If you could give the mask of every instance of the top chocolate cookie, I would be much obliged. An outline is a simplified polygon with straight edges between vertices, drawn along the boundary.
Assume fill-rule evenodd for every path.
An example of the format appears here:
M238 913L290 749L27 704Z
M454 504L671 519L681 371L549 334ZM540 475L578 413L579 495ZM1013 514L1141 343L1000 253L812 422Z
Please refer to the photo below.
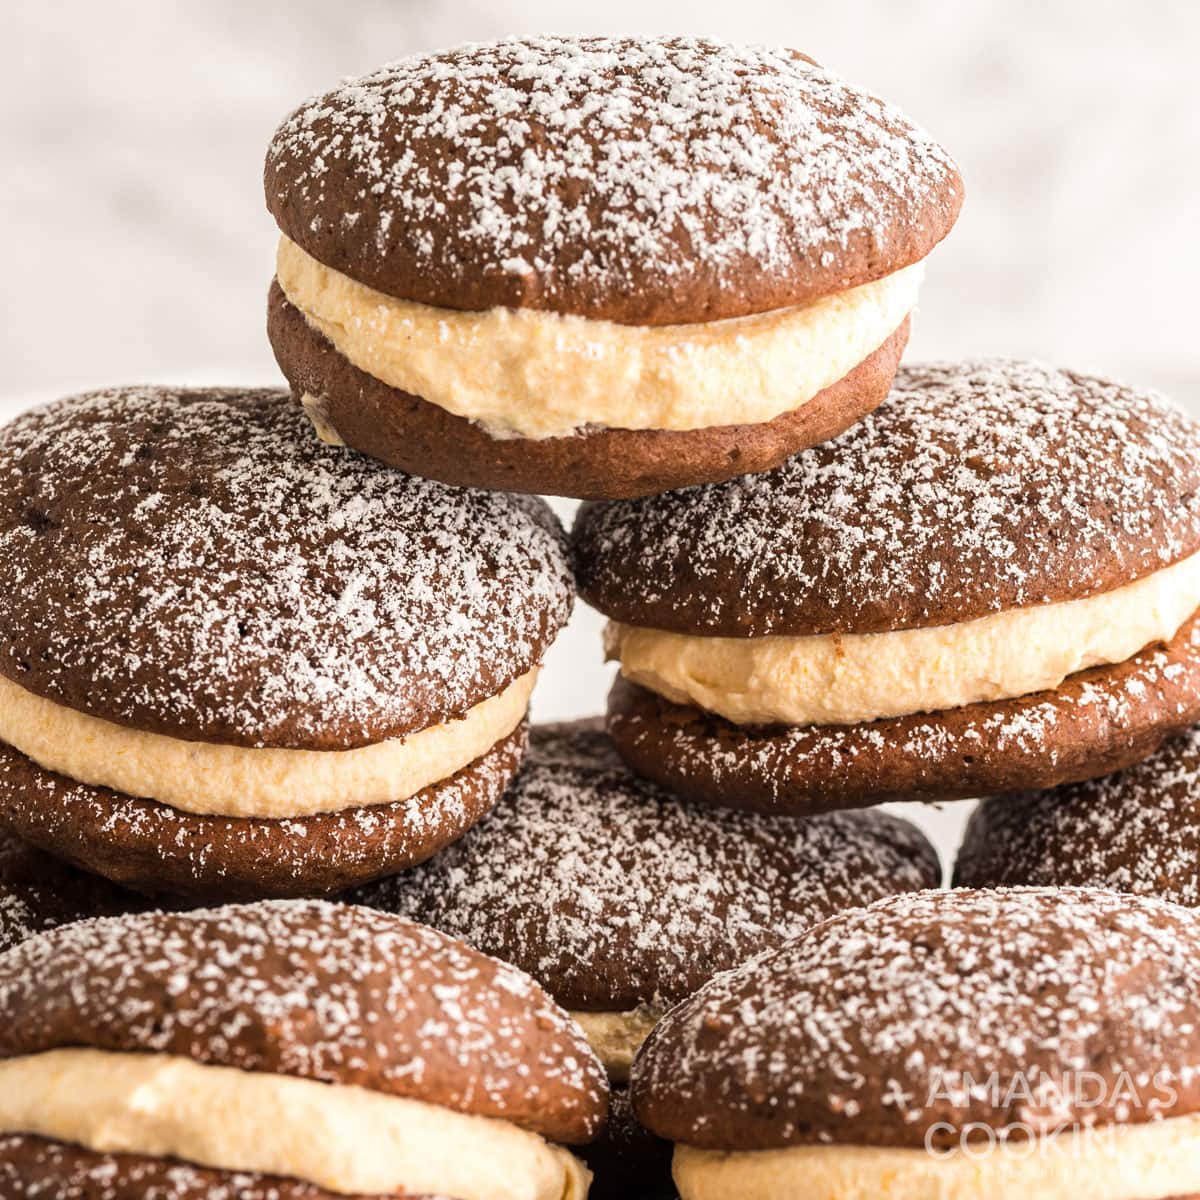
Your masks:
M279 901L181 913L151 913L79 922L30 938L0 960L0 1060L72 1047L181 1056L206 1064L366 1088L389 1095L419 1099L458 1111L505 1119L555 1140L584 1143L600 1129L608 1101L603 1075L580 1031L531 978L430 929L375 911L314 901Z
M956 1144L958 1131L1022 1127L1047 1132L1063 1126L1139 1122L1200 1110L1200 996L1193 967L1200 949L1200 915L1177 905L1098 890L931 891L895 897L835 917L745 967L719 977L670 1013L652 1033L634 1066L633 1095L637 1114L653 1132L695 1147L750 1150L807 1144L914 1147Z
M887 402L834 441L800 452L771 473L636 500L583 506L573 535L581 595L620 622L686 633L736 637L880 632L965 621L1010 608L1070 600L1113 589L1171 564L1200 550L1200 427L1155 393L1031 362L987 360L901 367Z
M642 325L708 321L794 305L884 276L924 257L952 226L962 201L962 181L952 161L934 141L890 105L851 87L797 51L735 47L712 40L540 37L508 40L401 60L307 102L284 122L271 143L264 174L267 204L285 234L320 262L390 295L448 308L523 307Z
M345 749L406 734L465 712L535 666L569 613L572 600L564 540L554 516L540 500L464 490L412 478L364 457L322 445L283 391L125 389L89 393L27 413L0 431L0 550L8 569L0 600L0 673L40 696L118 723L174 736L246 746Z

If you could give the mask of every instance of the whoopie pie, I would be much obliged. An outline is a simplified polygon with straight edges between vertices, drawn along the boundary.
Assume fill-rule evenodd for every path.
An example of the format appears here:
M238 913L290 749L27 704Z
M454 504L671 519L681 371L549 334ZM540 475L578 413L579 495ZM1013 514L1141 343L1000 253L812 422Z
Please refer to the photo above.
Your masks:
M684 803L631 772L619 759L598 720L533 727L529 752L519 776L495 809L458 842L416 869L355 891L353 898L438 928L531 974L584 1028L616 1088L612 1128L585 1154L596 1175L594 1196L657 1195L670 1182L662 1146L637 1129L622 1095L636 1049L661 1015L715 975L771 948L836 912L901 891L934 887L941 881L937 853L913 824L880 812L830 814L809 820L711 809Z
M719 977L671 1012L650 1035L633 1067L632 1093L637 1116L650 1130L675 1142L674 1175L682 1200L919 1200L985 1196L990 1200L1182 1200L1200 1193L1200 913L1165 902L1100 890L934 891L894 897L834 917L737 971Z
M1157 394L1033 363L989 360L902 368L888 401L833 442L801 452L766 474L637 500L583 506L573 536L581 595L610 618L606 646L621 668L609 701L609 730L632 767L691 799L736 807L803 813L903 799L946 799L1049 786L1103 774L1137 761L1200 717L1200 427Z
M607 1108L607 1082L582 1033L531 978L434 931L386 914L318 901L283 900L174 914L154 913L85 921L36 936L0 958L0 1192L9 1200L72 1196L85 1200L376 1200L397 1196L462 1200L583 1200L588 1170L558 1143L584 1143L599 1131Z
M747 47L693 38L521 37L402 59L305 102L283 122L270 144L265 167L266 203L283 233L269 303L269 334L281 369L324 437L354 446L414 473L457 484L598 498L632 496L768 469L792 452L836 434L883 400L904 346L927 254L952 228L962 201L962 178L942 147L890 105L849 85L796 50Z
M0 820L31 845L134 889L196 900L331 892L420 862L472 825L500 796L523 755L526 706L543 654L570 612L573 594L563 532L542 501L450 488L322 444L284 391L123 388L79 396L27 413L0 430L0 548L7 582L0 596Z

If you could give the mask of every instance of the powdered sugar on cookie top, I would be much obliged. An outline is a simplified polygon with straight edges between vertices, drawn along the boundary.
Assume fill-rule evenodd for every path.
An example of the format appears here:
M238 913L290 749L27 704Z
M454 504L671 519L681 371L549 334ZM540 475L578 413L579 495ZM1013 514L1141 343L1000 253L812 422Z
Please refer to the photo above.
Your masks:
M77 1044L118 1051L176 1054L213 1064L367 1088L537 1125L594 1125L604 1106L604 1076L579 1030L530 978L437 932L383 913L317 901L275 901L182 913L156 913L82 922L31 938L0 960L0 1056L9 1057Z
M893 107L861 91L795 52L685 38L569 38L550 36L502 41L400 60L305 103L278 130L268 157L268 202L294 240L366 262L342 243L370 242L377 257L404 259L407 273L499 274L529 281L549 302L612 296L644 277L654 290L695 279L742 289L753 271L787 276L802 264L833 277L848 251L919 257L950 223L957 208L957 171L943 149ZM936 234L919 227L933 209L941 214Z
M422 866L364 889L357 898L444 930L527 970L567 1007L608 1011L671 1003L688 994L718 970L730 968L837 911L896 891L931 886L940 878L936 854L914 825L881 813L840 813L806 821L689 806L624 767L597 721L534 728L523 772L495 811L459 841Z
M1200 550L1200 427L1158 394L1035 363L1005 360L902 366L885 404L830 443L802 451L771 473L636 500L586 506L576 524L581 593L604 612L627 623L730 636L870 632L956 622L1008 608L1085 596L1122 585Z
M363 744L458 716L535 665L570 610L572 598L563 537L547 507L537 499L453 488L407 476L371 459L319 443L302 411L283 392L128 388L87 394L23 415L0 432L0 550L7 568L0 604L0 670L24 687L110 720L216 741L331 749Z
M944 1121L950 1137L973 1120L996 1129L1020 1123L1035 1134L1073 1122L1141 1121L1200 1106L1200 1001L1194 981L1200 946L1200 914L1168 903L1095 890L1018 890L989 892L927 892L894 897L832 919L737 972L722 976L663 1020L634 1069L634 1101L641 1114L679 1112L676 1140L738 1148L822 1141L850 1144L920 1145ZM1089 1090L1076 1094L1071 1077L1087 1072Z

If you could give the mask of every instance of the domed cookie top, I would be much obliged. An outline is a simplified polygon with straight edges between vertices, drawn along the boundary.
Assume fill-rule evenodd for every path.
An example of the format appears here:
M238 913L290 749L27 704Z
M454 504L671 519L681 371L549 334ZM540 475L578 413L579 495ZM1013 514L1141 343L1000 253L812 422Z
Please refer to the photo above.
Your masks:
M982 802L970 819L956 866L956 882L971 887L1024 884L1044 886L1098 886L1160 898L1184 905L1200 906L1200 727L1167 742L1156 754L1118 773L1053 789L994 797Z
M203 1064L359 1087L511 1122L557 1141L586 1142L599 1129L608 1102L603 1074L578 1029L530 978L439 933L386 914L316 901L280 901L174 914L146 914L77 923L30 939L0 959L0 1060L69 1047L182 1056Z
M605 1012L676 1002L710 979L838 911L898 891L935 886L941 877L936 854L915 825L881 813L842 813L806 821L692 807L630 772L620 761L597 720L534 728L523 771L497 808L461 840L418 868L361 890L355 898L433 925L526 970L568 1008Z
M0 604L0 672L38 695L122 724L186 738L252 746L342 749L400 736L462 713L534 667L571 608L571 592L561 530L539 500L460 490L406 476L371 460L321 444L283 391L126 389L90 393L26 413L0 431L0 550L9 566Z
M793 305L881 277L923 257L949 231L962 201L962 181L946 152L890 105L851 87L798 52L733 46L712 40L544 37L513 39L404 59L308 101L286 120L273 138L264 172L268 206L286 235L326 265L393 296L451 308L527 307L643 325L707 321Z
M1156 394L1032 363L999 360L901 367L887 402L834 441L801 452L768 474L636 500L584 506L574 531L580 593L617 621L686 633L737 637L877 632L965 621L1004 609L1072 599L1111 590L1200 550L1200 427Z
M957 1143L958 1131L1020 1126L1047 1133L1063 1125L1147 1121L1156 1116L1179 1116L1200 1110L1200 994L1194 965L1200 952L1200 914L1168 903L1096 890L938 891L895 897L833 918L735 972L720 976L667 1016L650 1037L634 1067L633 1096L639 1118L654 1132L691 1146L748 1151L805 1144L911 1147ZM1087 1072L1096 1085L1077 1093L1072 1080ZM1124 1071L1135 1081L1136 1101L1118 1084ZM968 1078L998 1081L998 1086L969 1087Z

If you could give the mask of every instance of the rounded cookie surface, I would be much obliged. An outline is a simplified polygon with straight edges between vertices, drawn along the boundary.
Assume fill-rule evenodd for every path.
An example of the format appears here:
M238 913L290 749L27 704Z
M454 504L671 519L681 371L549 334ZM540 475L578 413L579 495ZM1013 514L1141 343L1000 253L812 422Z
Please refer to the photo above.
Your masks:
M1106 592L1200 551L1200 426L1157 394L1034 363L1004 360L901 366L889 399L834 441L802 451L766 474L635 500L583 506L573 532L580 595L606 615L627 624L706 636L745 637L883 632L964 622L1007 609L1069 600Z
M941 878L936 853L915 825L885 814L834 814L809 821L716 811L687 805L625 768L597 720L535 727L523 769L498 807L465 837L420 867L357 892L354 899L434 926L527 971L568 1009L623 1013L642 1005L667 1006L690 994L714 974L733 967L840 910L900 891L935 886Z
M83 922L31 938L0 959L0 1058L11 1058L74 1045L118 1052L173 1054L206 1064L354 1086L508 1121L559 1142L585 1142L599 1130L608 1102L604 1077L579 1030L531 978L440 933L387 914L348 905L292 900L187 912L141 914Z
M120 724L176 737L240 745L337 751L398 737L462 714L536 665L571 609L572 596L563 538L555 518L541 501L451 488L403 475L367 458L321 444L285 391L127 388L86 394L26 413L0 430L0 552L11 566L0 604L0 672L36 695Z
M962 202L962 178L942 148L894 108L850 86L796 51L735 46L704 39L539 37L507 40L403 59L307 101L283 123L269 146L265 174L266 203L285 234L326 265L393 296L450 308L526 307L627 323L666 324L716 320L797 304L880 277L922 258L950 230Z
M1097 890L929 891L893 898L832 918L773 953L720 977L668 1015L649 1038L634 1068L633 1099L639 1118L655 1133L692 1146L730 1151L802 1145L925 1147L956 1144L958 1131L1033 1127L1044 1132L1075 1123L1103 1125L1181 1116L1200 1110L1200 999L1190 965L1200 950L1200 913L1164 902ZM1080 1094L1071 1081L1086 1072L1097 1085ZM1126 1072L1139 1090L1136 1104L1122 1082ZM970 1084L995 1078L997 1087Z
M877 406L886 396L908 336L908 321L854 370L798 408L763 424L720 426L684 431L586 428L573 436L538 439L493 437L477 423L382 382L354 366L286 300L276 282L270 292L268 330L276 359L297 400L315 396L319 419L344 442L400 468L456 485L594 499L635 497L772 468L798 448L831 438Z
M1118 771L1152 754L1165 740L1200 721L1200 618L1194 616L1167 645L1149 647L1125 662L1078 672L1055 689L1019 698L857 724L796 727L740 726L693 706L676 704L625 679L617 678L609 695L607 727L617 749L634 770L691 801L744 810L805 815L894 801L963 799L1032 787L1052 787Z
M81 919L139 911L147 906L146 898L114 886L106 879L74 868L34 848L0 826L0 953L37 933Z
M1192 907L1200 906L1200 730L1194 728L1166 742L1156 754L1118 773L1054 789L998 796L983 801L970 818L955 869L956 884L970 887L1005 886L1021 884L1043 886L1097 886L1161 898Z
M400 871L425 860L466 831L493 807L515 774L527 743L524 724L453 776L402 800L291 819L260 819L193 815L160 803L77 782L45 769L0 742L0 814L27 840L58 858L145 894L209 902L330 894Z

